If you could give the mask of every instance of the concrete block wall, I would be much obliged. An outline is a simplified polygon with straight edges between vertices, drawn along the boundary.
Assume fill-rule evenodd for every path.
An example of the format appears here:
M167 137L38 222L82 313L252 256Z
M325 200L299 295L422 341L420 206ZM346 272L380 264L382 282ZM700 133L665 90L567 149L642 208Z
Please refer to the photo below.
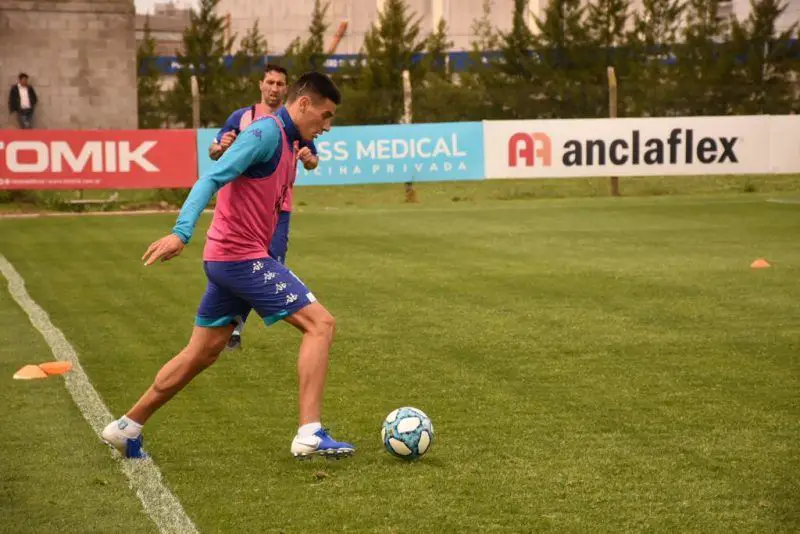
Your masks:
M51 129L85 129L106 128L135 129L137 125L136 68L136 49L133 0L1 0L0 5L0 81L3 101L0 110L0 127L17 127L7 110L8 93L20 72L27 72L39 98L34 127Z

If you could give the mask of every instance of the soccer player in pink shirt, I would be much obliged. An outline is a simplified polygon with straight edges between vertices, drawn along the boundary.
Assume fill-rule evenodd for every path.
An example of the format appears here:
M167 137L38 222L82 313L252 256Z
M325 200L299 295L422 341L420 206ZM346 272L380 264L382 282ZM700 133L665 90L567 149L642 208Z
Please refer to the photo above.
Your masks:
M218 159L234 141L236 137L254 120L268 114L277 112L283 103L288 91L288 74L285 68L274 64L266 64L264 71L264 76L259 83L261 102L233 111L215 137L209 148L209 157L214 160ZM269 256L285 264L288 249L290 224L293 202L293 186L285 198L269 250ZM306 170L313 170L318 166L319 160L314 142L301 140L297 156ZM230 349L239 349L241 345L241 337L247 316L243 316L236 326L226 347Z
M129 458L142 457L142 427L152 415L178 393L196 376L215 362L229 339L236 323L253 308L268 326L282 319L295 327L303 334L297 365L299 382L299 427L289 449L295 457L302 458L318 455L333 457L351 456L355 449L351 444L334 440L321 425L321 406L335 324L333 317L298 277L268 253L281 208L296 174L298 146L301 140L310 141L329 129L342 95L331 80L324 73L306 73L290 88L285 106L274 113L253 121L214 165L194 185L182 208L172 232L151 244L142 258L146 266L176 258L190 241L198 218L216 192L217 202L203 252L204 270L208 279L207 288L198 308L194 329L187 346L160 369L153 383L127 413L104 428L101 438Z

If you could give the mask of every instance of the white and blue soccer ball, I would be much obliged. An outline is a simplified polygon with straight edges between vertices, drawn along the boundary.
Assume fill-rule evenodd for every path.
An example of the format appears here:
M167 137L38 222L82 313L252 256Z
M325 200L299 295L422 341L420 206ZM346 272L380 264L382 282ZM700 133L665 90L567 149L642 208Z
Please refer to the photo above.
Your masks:
M434 438L434 430L430 418L421 410L411 407L402 407L392 411L384 420L381 433L383 444L387 451L393 455L405 459L416 459L427 453L431 448Z

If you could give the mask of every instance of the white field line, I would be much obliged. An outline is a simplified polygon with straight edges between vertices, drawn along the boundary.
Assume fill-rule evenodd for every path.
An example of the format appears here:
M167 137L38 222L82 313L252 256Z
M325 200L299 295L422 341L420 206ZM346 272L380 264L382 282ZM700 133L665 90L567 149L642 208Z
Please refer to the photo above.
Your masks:
M0 271L8 282L8 289L13 298L27 314L31 322L44 338L56 359L72 363L72 370L64 375L66 387L84 418L98 436L106 424L114 419L110 411L105 405L80 364L77 353L62 333L50 320L48 315L27 293L24 280L7 259L0 253ZM130 460L123 458L116 450L110 449L117 460L120 468L129 480L130 487L135 491L145 511L151 517L161 533L197 533L197 528L186 514L178 500L163 483L160 471L151 458ZM98 446L105 446L98 438Z
M766 200L767 202L781 204L789 204L800 205L800 199L794 199L788 198L786 199L772 198Z

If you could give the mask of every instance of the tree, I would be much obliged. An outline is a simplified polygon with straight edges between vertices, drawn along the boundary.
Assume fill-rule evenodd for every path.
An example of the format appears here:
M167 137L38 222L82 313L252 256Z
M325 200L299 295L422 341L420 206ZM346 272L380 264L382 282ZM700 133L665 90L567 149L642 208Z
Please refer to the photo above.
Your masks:
M740 98L741 89L733 85L733 71L735 64L735 54L730 43L730 22L718 16L719 0L688 0L682 41L676 48L676 64L675 68L676 82L680 88L680 93L675 95L676 113L687 115L727 115L731 110L731 104Z
M503 62L499 64L500 70L510 77L524 80L531 78L536 70L536 61L532 53L536 40L526 21L527 9L527 0L515 0L511 28L508 33L502 34L500 41Z
M672 113L676 96L680 90L676 73L678 68L673 65L684 6L680 0L643 0L641 9L633 15L633 29L628 36L630 55L630 73L626 82L622 87L627 109L629 113L635 116L666 116Z
M587 16L586 21L591 41L603 49L604 53L609 54L616 47L623 43L626 25L629 19L629 0L598 0L587 5Z
M493 85L487 86L487 93L492 101L499 106L506 118L522 119L536 117L541 86L539 82L537 60L534 55L534 51L536 40L527 23L527 0L515 0L511 28L507 33L500 33L498 39L500 58L492 65L499 75L495 77Z
M751 12L746 21L732 21L732 42L738 65L734 71L734 84L745 89L741 99L737 102L735 111L746 114L780 114L788 112L794 99L794 89L792 81L793 62L798 52L797 42L793 40L799 24L795 23L778 34L776 24L788 5L780 0L750 0Z
M467 72L460 75L461 88L469 95L470 101L468 117L474 120L486 120L507 118L504 96L505 79L500 70L496 54L500 44L500 36L491 22L492 0L483 0L481 17L474 20L471 29L474 37L471 43L470 60L470 66Z
M435 74L441 77L447 77L448 73L447 58L447 52L453 46L453 42L449 40L447 32L447 25L445 19L440 19L435 31L429 35L426 41L425 51L426 55L426 62L425 66L427 71Z
M260 99L258 84L263 78L263 60L267 53L267 42L258 28L258 21L256 20L251 28L241 40L239 49L233 59L229 86L227 90L228 95L226 99L231 110L249 105Z
M500 37L491 23L491 13L493 4L493 0L483 0L481 18L473 20L473 23L471 27L472 33L475 37L471 44L473 52L480 52L493 51L498 48L500 41Z
M426 73L422 83L413 92L413 110L414 122L452 122L482 119L481 113L482 103L481 95L476 93L469 77L458 77L448 72L447 61L447 51L453 46L447 35L447 25L442 19L437 26L436 31L428 36L426 45L425 66Z
M593 116L607 116L608 88L607 67L614 67L616 76L622 78L626 77L630 66L629 55L629 50L626 45L626 27L630 18L629 9L629 0L597 0L588 4L586 12L586 25L591 51L587 50L590 61L586 66L587 87L597 104Z
M309 37L304 41L299 37L295 38L287 48L284 55L291 78L295 78L305 72L321 70L326 59L324 47L324 36L329 26L327 19L327 13L330 6L330 1L322 4L321 0L315 0L311 21L309 25Z
M364 62L345 69L339 79L348 87L345 93L357 106L348 101L348 105L343 107L340 117L346 122L361 124L386 124L399 122L404 112L402 77L403 70L409 70L413 86L418 86L425 74L425 66L418 60L426 45L426 40L420 37L420 19L410 9L405 0L386 0L383 10L366 34L362 50Z
M231 54L234 37L225 37L225 20L214 11L220 0L200 0L199 11L192 10L190 14L190 26L186 28L183 34L184 53L178 53L177 60L179 67L175 85L168 98L170 113L176 121L185 125L191 125L191 75L196 75L199 88L201 109L200 118L201 126L219 125L226 119L231 110L231 106L227 99L229 94L232 74L225 65L225 57Z
M156 44L154 39L152 38L148 16L145 21L144 32L144 38L137 51L137 73L138 127L142 129L157 128L161 127L164 121L163 96L160 85L160 75L154 63L156 56Z
M533 42L536 54L529 63L530 75L529 84L539 88L539 92L533 96L535 107L530 116L552 118L592 117L600 115L605 108L604 87L597 88L597 70L605 70L603 65L597 63L596 49L586 26L585 8L581 0L553 0L545 10L542 18L535 19L539 31Z

